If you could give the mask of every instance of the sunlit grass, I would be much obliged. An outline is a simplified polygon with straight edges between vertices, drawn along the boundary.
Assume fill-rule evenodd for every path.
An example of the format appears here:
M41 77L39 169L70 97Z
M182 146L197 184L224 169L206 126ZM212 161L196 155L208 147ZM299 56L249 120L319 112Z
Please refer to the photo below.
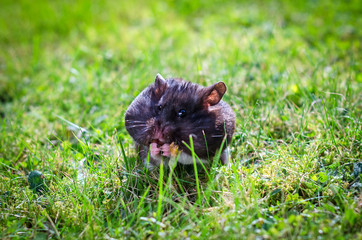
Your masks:
M354 239L361 238L361 161L362 143L361 114L362 106L361 83L361 4L357 1L302 1L298 2L276 1L227 2L221 1L75 1L23 1L2 1L0 10L0 237L5 238L127 238L204 239L307 238ZM236 112L237 128L230 147L231 165L225 168L216 162L210 166L177 166L173 169L166 166L149 173L137 158L132 140L124 128L124 112L136 95L152 82L158 72L167 77L181 77L203 85L224 81L228 88L224 98ZM27 177L32 170L40 170L44 175L47 186L45 193L37 193L30 188Z

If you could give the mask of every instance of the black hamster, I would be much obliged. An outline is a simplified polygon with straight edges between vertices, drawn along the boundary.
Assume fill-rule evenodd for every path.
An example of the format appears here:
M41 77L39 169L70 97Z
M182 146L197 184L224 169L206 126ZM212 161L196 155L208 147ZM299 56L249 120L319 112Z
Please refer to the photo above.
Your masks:
M165 79L158 73L155 82L142 91L134 100L127 109L125 116L125 125L127 130L134 140L139 155L143 162L151 169L156 166L160 165L163 159L166 163L174 156L180 164L192 164L193 160L189 148L184 143L190 145L189 136L192 136L195 153L203 163L207 163L211 161L220 148L223 140L226 136L226 141L223 146L221 158L222 164L227 165L228 159L226 147L230 142L235 129L235 114L229 105L221 100L226 91L226 87L223 82L219 82L208 87L204 87L197 84L185 81L181 79Z

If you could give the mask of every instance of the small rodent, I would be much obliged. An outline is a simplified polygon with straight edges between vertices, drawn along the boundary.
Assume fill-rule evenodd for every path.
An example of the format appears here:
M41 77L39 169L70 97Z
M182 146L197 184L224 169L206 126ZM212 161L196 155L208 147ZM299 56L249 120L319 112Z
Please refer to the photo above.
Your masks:
M195 153L204 164L212 161L214 156L218 152L226 135L226 141L222 148L221 160L222 164L228 165L228 156L226 148L230 142L235 129L235 114L229 105L221 100L226 91L226 87L223 82L219 82L210 86L206 87L177 78L165 79L158 73L154 83L150 85L139 94L130 105L127 110L125 116L125 125L127 130L134 140L140 158L149 169L160 165L163 159L167 163L172 157L176 157L178 163L187 164L194 164L190 149L183 143L190 145L189 135L192 136Z

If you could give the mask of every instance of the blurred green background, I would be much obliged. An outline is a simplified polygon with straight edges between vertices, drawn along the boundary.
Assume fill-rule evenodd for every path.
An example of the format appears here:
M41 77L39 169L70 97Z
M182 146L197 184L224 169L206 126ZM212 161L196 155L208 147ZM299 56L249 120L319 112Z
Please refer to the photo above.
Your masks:
M297 93L304 89L313 94L317 91L340 92L347 88L357 88L351 82L361 82L360 68L361 10L361 1L160 1L12 1L2 0L0 10L0 95L2 115L31 114L36 117L51 120L55 113L79 124L94 123L98 111L108 112L108 117L117 117L119 123L121 117L117 112L125 107L139 91L150 83L158 72L167 77L180 77L206 85L222 79L229 85L228 97L233 96L235 103L253 104L258 100L274 103L287 94L299 107L303 101Z

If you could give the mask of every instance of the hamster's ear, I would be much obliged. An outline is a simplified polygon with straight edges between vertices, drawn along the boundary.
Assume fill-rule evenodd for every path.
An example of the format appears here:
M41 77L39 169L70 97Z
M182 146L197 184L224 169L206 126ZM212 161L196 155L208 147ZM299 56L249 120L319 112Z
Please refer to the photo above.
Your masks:
M166 81L159 72L156 76L155 81L155 83L156 85L160 83L163 84L161 83L166 83Z
M202 98L203 100L203 104L206 108L210 106L216 105L221 100L227 89L225 84L223 82L219 82L215 84L205 88L204 94Z
M165 79L158 73L156 76L154 86L155 86L154 91L155 95L158 99L161 98L161 97L165 91L167 89L168 85Z

